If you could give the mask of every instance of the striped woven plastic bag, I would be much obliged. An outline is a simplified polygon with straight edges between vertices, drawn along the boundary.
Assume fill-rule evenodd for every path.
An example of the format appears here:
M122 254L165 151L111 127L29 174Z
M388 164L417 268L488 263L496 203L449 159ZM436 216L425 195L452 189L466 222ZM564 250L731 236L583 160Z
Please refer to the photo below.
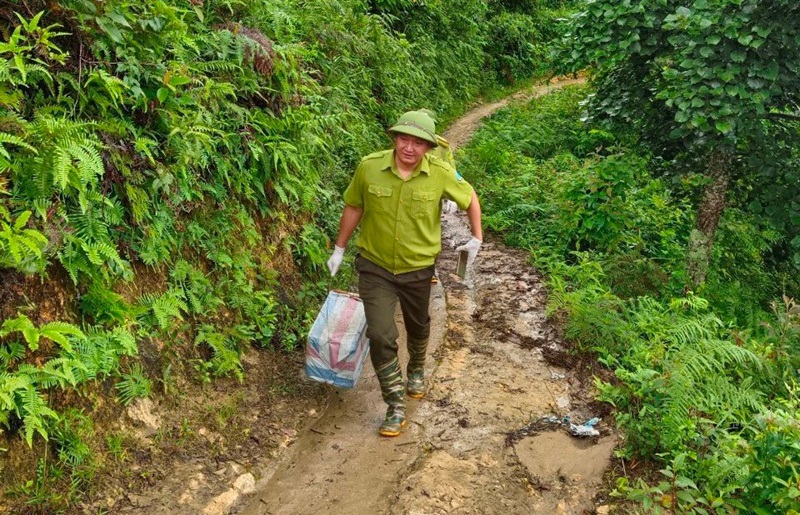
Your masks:
M366 320L362 302L356 294L338 291L330 291L309 333L306 349L305 373L312 380L350 389L355 386L360 376L369 346L366 336Z

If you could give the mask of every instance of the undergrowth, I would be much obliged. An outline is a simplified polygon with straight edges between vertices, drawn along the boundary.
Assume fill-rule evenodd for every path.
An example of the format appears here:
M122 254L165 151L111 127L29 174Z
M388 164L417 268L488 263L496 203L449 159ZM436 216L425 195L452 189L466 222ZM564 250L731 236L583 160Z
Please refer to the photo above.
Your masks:
M768 221L748 213L733 198L721 224L707 283L697 293L686 290L685 251L694 219L691 187L679 188L662 178L665 164L652 158L631 132L619 127L616 132L583 121L582 102L590 92L587 87L573 87L501 112L491 118L461 155L460 170L480 191L487 227L512 245L530 250L532 262L548 274L549 313L566 315L565 335L579 351L590 353L615 373L614 381L595 380L599 399L616 407L616 422L624 438L617 454L622 461L647 459L661 469L661 482L628 476L619 477L614 495L636 501L646 513L797 513L800 508L800 405L797 400L800 364L800 308L793 299L800 291L796 280L787 279L786 267L774 261L774 252L785 239Z

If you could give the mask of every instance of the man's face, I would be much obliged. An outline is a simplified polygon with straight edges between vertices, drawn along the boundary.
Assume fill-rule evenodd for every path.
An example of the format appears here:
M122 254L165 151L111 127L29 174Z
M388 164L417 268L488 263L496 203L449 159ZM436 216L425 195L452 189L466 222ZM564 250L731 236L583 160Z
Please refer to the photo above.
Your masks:
M424 155L431 147L430 143L418 137L400 133L395 136L395 154L398 165L402 164L404 167L415 168Z

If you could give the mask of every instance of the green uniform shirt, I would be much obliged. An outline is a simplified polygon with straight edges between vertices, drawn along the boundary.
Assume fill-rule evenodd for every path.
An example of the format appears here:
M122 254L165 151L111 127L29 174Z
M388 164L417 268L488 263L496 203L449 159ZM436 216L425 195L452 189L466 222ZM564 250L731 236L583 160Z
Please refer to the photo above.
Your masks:
M357 168L354 176L344 195L344 203L363 210L360 222L361 229L356 245L363 256L394 274L404 273L421 269L432 265L441 250L441 199L446 198L456 202L460 209L465 209L470 205L474 190L449 164L438 158L425 155L407 180L402 179L396 167L393 149L367 155Z

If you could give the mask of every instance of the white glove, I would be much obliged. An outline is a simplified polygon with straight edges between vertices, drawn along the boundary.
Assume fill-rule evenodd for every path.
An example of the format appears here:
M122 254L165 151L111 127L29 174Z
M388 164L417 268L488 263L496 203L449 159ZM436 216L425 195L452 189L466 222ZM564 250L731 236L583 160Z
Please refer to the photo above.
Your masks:
M338 246L335 246L334 250L331 256L327 262L327 266L331 274L331 276L335 276L343 260L344 253L345 249Z
M477 255L482 245L482 241L474 237L472 237L467 243L456 248L456 251L459 252L465 250L468 252L468 265L472 263Z
M442 210L441 210L443 214L450 214L455 213L458 209L457 204L453 201L448 199L444 199L442 203Z

